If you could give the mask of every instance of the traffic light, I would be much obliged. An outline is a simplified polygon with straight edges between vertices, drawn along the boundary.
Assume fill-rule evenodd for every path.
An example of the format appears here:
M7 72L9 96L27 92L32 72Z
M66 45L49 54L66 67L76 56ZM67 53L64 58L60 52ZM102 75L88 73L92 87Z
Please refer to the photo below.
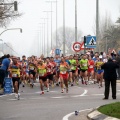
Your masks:
M86 46L87 45L86 40L86 36L84 36L84 46Z
M18 9L18 5L17 1L14 1L14 10L17 11Z

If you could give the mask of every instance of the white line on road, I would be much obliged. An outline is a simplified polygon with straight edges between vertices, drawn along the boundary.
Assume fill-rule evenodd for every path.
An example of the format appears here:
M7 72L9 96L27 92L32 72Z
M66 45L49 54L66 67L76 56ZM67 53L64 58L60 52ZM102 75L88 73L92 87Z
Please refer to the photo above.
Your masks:
M84 93L80 95L70 96L72 97L76 97L85 96L87 94L88 90L84 90Z
M60 96L58 97L50 97L53 98L65 98L65 96Z
M101 96L105 94L103 94L91 94L95 96Z
M13 101L18 100L16 99L7 99ZM20 98L20 100L25 100L25 98Z
M73 113L68 114L65 116L64 116L62 120L68 120L68 119L71 115L75 114L75 112L71 112ZM83 112L89 110L93 110L91 109L84 109L86 110L81 110L78 112Z

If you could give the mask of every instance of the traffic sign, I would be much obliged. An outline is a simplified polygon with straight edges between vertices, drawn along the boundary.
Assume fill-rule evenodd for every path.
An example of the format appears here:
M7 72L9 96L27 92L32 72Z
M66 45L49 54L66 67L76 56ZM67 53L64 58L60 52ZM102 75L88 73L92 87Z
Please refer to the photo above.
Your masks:
M73 45L73 50L76 52L80 52L81 50L81 43L79 42L75 42Z
M56 49L55 51L55 55L60 55L61 50L60 49Z
M86 47L89 48L96 48L96 36L86 36L86 44L87 42Z

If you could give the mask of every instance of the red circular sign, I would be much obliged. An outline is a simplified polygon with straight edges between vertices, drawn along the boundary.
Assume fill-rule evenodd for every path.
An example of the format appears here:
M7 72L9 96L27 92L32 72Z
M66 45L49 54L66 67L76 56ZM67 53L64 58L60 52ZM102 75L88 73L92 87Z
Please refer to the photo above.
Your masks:
M76 41L73 45L73 50L76 52L80 52L81 50L81 43L77 42Z

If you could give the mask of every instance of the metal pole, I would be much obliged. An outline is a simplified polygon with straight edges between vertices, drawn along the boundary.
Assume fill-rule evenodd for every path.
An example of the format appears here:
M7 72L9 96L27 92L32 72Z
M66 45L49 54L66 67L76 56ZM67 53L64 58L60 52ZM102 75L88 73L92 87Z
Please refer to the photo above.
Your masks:
M65 55L65 0L63 0L63 55Z
M51 13L51 51L52 49L52 11ZM52 10L52 1L51 3L51 12Z
M75 0L75 42L77 42L77 0Z
M47 57L49 54L49 48L48 50L49 46L49 23L48 18L49 20L48 15L48 13L53 11L42 11L47 13Z
M58 47L57 42L57 0L56 1L56 49Z
M106 38L106 55L107 53L107 36Z
M99 0L96 0L96 39L98 51L99 53Z

